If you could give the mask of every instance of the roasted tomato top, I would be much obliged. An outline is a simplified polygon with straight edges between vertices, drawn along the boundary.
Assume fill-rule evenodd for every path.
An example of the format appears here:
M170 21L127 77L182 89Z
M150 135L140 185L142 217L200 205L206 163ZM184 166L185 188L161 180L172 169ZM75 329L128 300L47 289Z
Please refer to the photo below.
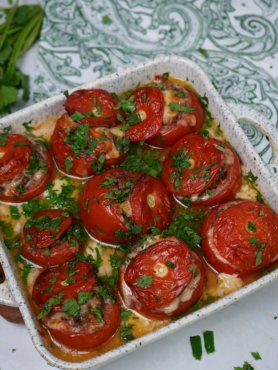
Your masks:
M120 123L117 118L117 112L115 108L118 102L118 100L112 97L110 93L104 90L100 89L93 89L89 90L79 90L72 93L67 99L65 104L65 108L74 121L77 121L81 123L89 123L91 127L114 127Z
M62 312L49 314L42 319L43 323L47 328L53 338L69 348L76 350L92 350L98 348L112 338L118 327L120 319L120 304L116 299L116 295L108 288L100 287L105 294L105 298L99 294L99 287L95 286L92 292L87 293L83 295L79 293L78 300L71 300L75 306L75 312L70 307L65 304Z
M53 162L44 142L39 139L28 139L21 135L16 134L0 135L1 141L0 152L1 156L0 161L0 200L8 202L18 203L23 202L38 196L45 190L47 181L51 178L53 171Z
M66 300L71 298L78 299L78 293L83 291L83 293L92 291L95 283L95 275L91 266L88 262L80 262L76 260L73 260L69 262L43 271L36 279L32 293L32 298L38 307L44 312L46 312L51 298L59 295L60 300L54 305L49 307L50 308L47 313L49 313L51 309L56 312L60 312Z
M73 217L67 212L59 210L49 210L40 212L35 215L26 222L24 228L24 243L22 251L22 255L26 258L41 266L46 267L53 266L67 262L75 257L75 252L79 251L82 246L82 239L83 239L81 226L73 220Z
M138 310L143 313L158 318L165 318L174 316L179 312L183 312L187 310L200 299L204 286L205 273L201 262L196 254L189 249L185 243L174 237L168 237L166 240L157 236L154 240L145 242L146 249L140 244L132 248L129 256L131 261L127 266L123 265L120 271L120 289L123 298L128 307Z
M151 233L152 228L157 228L161 230L170 222L172 216L171 211L172 198L161 181L138 172L132 172L122 169L111 169L101 174L94 177L84 187L80 200L80 213L81 219L90 234L100 241L110 243L118 242L125 243L133 241L143 233Z
M159 89L155 87L142 87L133 91L128 98L120 103L125 113L125 120L117 114L123 124L123 128L131 141L136 142L145 140L157 134L162 124L162 118L164 106L163 101L163 95Z
M278 257L278 220L273 211L261 203L248 201L232 201L225 204L220 205L209 213L204 221L202 229L202 237L205 238L202 243L203 250L208 263L219 272L224 272L230 274L236 274L240 277L251 275L256 270L260 269Z
M92 176L100 169L104 166L109 168L113 165L119 165L125 159L127 150L121 145L123 133L116 128L112 129L104 128L90 128L89 123L81 124L74 122L65 112L57 122L51 139L53 155L58 167L64 172L73 176L82 178Z
M205 138L199 135L191 134L184 137L176 143L166 157L163 168L162 176L162 180L167 187L169 191L181 198L190 196L193 203L208 206L215 205L229 200L235 196L241 185L241 169L239 160L233 149L227 144L213 139L209 137Z
M155 76L155 83L161 90L163 94L164 105L163 120L162 126L157 135L148 140L147 143L156 147L168 147L174 145L179 139L188 134L200 131L204 123L205 117L205 112L198 99L192 91L177 83L172 83L160 76Z

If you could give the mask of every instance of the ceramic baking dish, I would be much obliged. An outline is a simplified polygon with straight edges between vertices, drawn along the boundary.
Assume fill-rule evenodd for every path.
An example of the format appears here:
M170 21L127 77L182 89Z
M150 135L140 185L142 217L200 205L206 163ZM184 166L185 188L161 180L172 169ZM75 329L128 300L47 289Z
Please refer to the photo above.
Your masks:
M173 76L185 80L187 79L201 96L207 96L209 100L209 109L228 139L236 150L243 162L258 178L258 184L266 200L274 211L278 214L278 191L276 169L278 165L278 131L268 120L258 113L248 108L232 104L228 106L222 99L202 69L195 63L182 57L174 56L163 56L145 62L81 86L77 89L99 88L118 93L130 89L139 83L145 83L153 79L155 74L161 74L168 71ZM0 285L0 303L12 306L18 306L21 312L35 347L41 355L51 364L62 369L76 369L81 370L97 368L117 358L179 329L232 303L278 278L278 269L243 288L207 306L138 339L132 341L97 357L84 362L78 363L65 362L55 357L47 348L43 339L38 332L39 326L14 265L7 249L4 245L2 236L0 236L0 260L3 266L6 277L6 283ZM12 114L1 120L2 127L11 125L15 129L22 132L22 123L31 120L34 125L63 113L64 109L63 105L66 99L65 95L61 94ZM247 137L238 123L238 119L245 119L258 126L261 131L266 134L273 148L274 160L272 164L266 166L250 143Z

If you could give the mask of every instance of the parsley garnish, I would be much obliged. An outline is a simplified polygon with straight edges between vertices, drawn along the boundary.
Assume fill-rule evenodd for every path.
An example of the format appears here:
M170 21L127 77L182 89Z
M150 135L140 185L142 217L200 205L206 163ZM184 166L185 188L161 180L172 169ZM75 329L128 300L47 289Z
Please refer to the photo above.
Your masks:
M61 303L62 301L63 296L64 298L65 292L63 291L61 292L55 296L51 297L45 304L42 309L40 313L37 317L38 320L44 317L51 311L52 307L57 305Z
M136 280L137 284L142 288L145 288L152 285L153 276L151 275L144 275L146 276L141 276L137 279Z
M202 354L202 349L201 338L198 334L197 336L190 337L190 341L193 355L196 360L201 360Z
M180 105L180 104L175 102L171 102L169 105L170 111L179 112L192 113L196 110L193 108L185 107Z
M84 118L86 117L81 113L77 111L75 111L75 113L71 116L70 117L71 119L75 121L79 121L83 119Z
M121 339L125 341L129 341L134 339L134 337L131 331L130 331L134 325L130 324L127 324L128 317L129 318L132 314L132 312L131 311L124 308L121 313L120 316L121 316L123 320L123 324L120 328L120 335Z
M205 347L206 349L207 354L209 354L215 352L214 337L214 333L211 331L205 331L203 334Z
M169 261L165 263L165 265L172 269L176 268L175 267L175 264L170 261Z

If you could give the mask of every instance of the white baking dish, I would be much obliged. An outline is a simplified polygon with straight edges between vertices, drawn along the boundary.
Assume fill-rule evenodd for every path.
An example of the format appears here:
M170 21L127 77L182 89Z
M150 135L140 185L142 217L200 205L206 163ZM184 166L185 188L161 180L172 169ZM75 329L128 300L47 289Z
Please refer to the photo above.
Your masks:
M79 87L80 89L89 88L101 88L118 93L135 86L139 83L145 83L152 79L155 74L161 74L168 71L173 76L185 80L187 79L201 96L207 95L209 102L209 109L217 122L221 123L221 128L232 145L236 150L243 162L258 178L258 184L266 200L277 214L278 212L278 190L276 172L274 168L278 167L278 131L268 120L258 113L248 108L232 104L228 107L221 98L201 68L190 60L176 56L166 56L156 58L89 83ZM0 284L0 303L12 306L18 306L21 312L33 342L38 351L49 363L62 369L75 369L82 370L96 368L108 362L175 331L182 327L218 310L234 302L238 299L260 288L278 278L278 269L234 293L227 296L160 329L99 356L84 362L78 363L65 362L55 357L47 348L43 339L38 332L39 326L7 248L3 244L3 239L0 234L0 260L3 266L6 277L6 284ZM64 112L63 104L67 98L61 94L15 113L1 120L1 126L10 126L22 132L22 123L31 120L33 125L38 124L45 120L56 116ZM236 121L243 118L253 122L267 135L273 148L274 160L269 166L265 165Z

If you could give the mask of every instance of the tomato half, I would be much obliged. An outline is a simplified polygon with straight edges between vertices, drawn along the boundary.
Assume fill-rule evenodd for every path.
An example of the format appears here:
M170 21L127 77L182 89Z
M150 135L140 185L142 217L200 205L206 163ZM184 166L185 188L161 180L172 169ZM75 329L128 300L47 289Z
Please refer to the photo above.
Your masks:
M75 112L79 112L85 117L77 120L78 122L83 123L89 123L91 127L113 127L121 123L117 119L117 112L115 108L119 101L112 97L110 93L104 90L100 89L92 89L90 90L79 90L72 93L67 99L65 104L65 108L69 115L70 116L74 115Z
M48 150L42 142L42 144L34 139L28 139L21 135L13 134L9 134L5 145L0 147L0 154L2 155L0 159L0 200L13 203L20 203L36 197L40 195L45 190L47 182L52 176L54 167L53 162Z
M122 169L111 169L91 179L85 186L80 198L80 216L82 221L90 234L97 239L103 242L110 243L118 242L123 243L134 241L143 233L151 233L151 229L147 230L148 227L153 226L163 229L171 220L172 213L167 211L171 208L171 197L161 182L139 172L133 172Z
M255 271L260 269L274 260L278 257L278 219L272 210L260 203L248 201L232 201L221 205L211 211L206 217L203 224L201 234L204 239L202 242L202 248L207 261L215 270L229 274L237 274L238 278L252 275Z
M156 179L149 175L143 175L137 182L133 190L130 202L131 206L133 219L136 225L142 225L142 233L150 233L149 226L154 226L162 231L171 221L173 200L171 194L167 190L164 184L160 180Z
M58 210L46 210L38 213L25 223L24 232L24 242L22 250L22 255L26 258L43 267L48 267L58 265L67 262L75 257L75 252L79 251L82 245L81 240L76 239L72 230L71 229L70 236L64 234L70 227L73 223L73 216L64 211ZM38 222L38 228L36 225Z
M78 299L78 292L90 292L94 287L96 278L91 265L87 262L80 262L76 260L72 260L72 261L43 271L37 278L34 285L32 293L32 298L38 307L41 309L51 297L53 297L62 292L65 293L60 304L53 306L52 311L55 312L60 312L63 306L63 304L67 299L72 298Z
M163 94L158 88L154 87L143 87L135 90L130 94L127 100L131 99L133 96L135 97L133 101L134 105L136 102L136 107L134 112L140 116L141 122L137 124L131 125L129 129L126 131L126 135L128 136L131 141L136 142L142 141L152 137L157 134L161 127L162 123L162 119L164 106L163 101Z
M110 299L104 299L99 295L97 295L81 306L81 311L78 319L67 315L68 314L62 312L48 315L42 319L43 323L49 331L52 337L66 347L76 350L92 350L100 347L112 338L118 328L120 321L120 305L118 300L113 304ZM97 315L91 310L98 310L102 317L103 322L101 322ZM92 293L97 293L98 286L96 286Z
M132 216L129 198L130 198L130 192L137 180L143 174L122 169L111 169L93 177L84 187L80 199L80 216L83 223L91 235L102 242L111 243L115 241L123 243L127 243L129 241L135 241L134 236L131 236L126 240L120 237L116 237L114 233L119 230L123 230L124 233L127 233L129 224L125 218L132 221ZM126 197L122 198L123 203L119 203L114 201L115 193L114 189L127 192Z
M74 176L82 178L92 176L96 173L95 166L104 158L105 160L100 165L110 168L108 167L121 164L126 157L126 151L120 154L119 144L116 136L108 128L91 128L87 125L75 123L65 112L57 122L51 139L53 156L59 168L64 172Z
M169 237L165 240L156 236L156 240L146 241L142 247L139 243L131 249L131 263L120 266L120 289L121 295L127 307L140 312L141 314L160 319L170 318L188 310L201 298L205 282L205 272L201 262L196 253L189 249L185 243L174 237ZM143 247L147 248L142 250Z
M233 198L239 190L241 185L241 168L238 156L231 146L227 144L211 138L205 139L201 135L191 134L184 137L176 143L168 154L165 160L162 175L162 180L169 191L176 195L181 199L185 196L190 196L193 204L208 206L216 205L227 201Z
M7 138L5 146L0 146L0 151L1 155L0 160L0 184L13 179L17 175L24 171L28 165L30 161L30 156L32 152L31 145L30 141L22 135L10 134ZM28 145L15 145L22 142Z
M163 121L162 126L157 135L147 140L147 144L160 148L172 146L181 138L186 135L192 133L199 132L203 125L205 120L205 112L198 99L192 91L177 83L172 83L159 76L155 76L155 84L159 83L163 85L162 91L165 103L164 106ZM188 113L180 111L173 111L174 108L169 104L176 103L183 107L195 109L192 113Z

